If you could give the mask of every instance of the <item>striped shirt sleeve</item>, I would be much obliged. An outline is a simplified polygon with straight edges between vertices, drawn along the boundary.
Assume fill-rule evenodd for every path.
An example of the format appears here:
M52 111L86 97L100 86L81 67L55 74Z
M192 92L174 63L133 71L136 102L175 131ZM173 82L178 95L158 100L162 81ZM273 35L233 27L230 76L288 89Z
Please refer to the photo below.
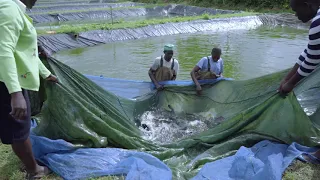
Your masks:
M310 27L309 34L309 40L307 48L301 53L297 62L300 66L298 70L298 72L301 76L305 77L312 73L314 69L316 69L317 66L320 62L320 15L318 14L312 22Z
M307 49L305 49L300 55L296 63L300 65L304 62L307 56L306 52L307 54Z

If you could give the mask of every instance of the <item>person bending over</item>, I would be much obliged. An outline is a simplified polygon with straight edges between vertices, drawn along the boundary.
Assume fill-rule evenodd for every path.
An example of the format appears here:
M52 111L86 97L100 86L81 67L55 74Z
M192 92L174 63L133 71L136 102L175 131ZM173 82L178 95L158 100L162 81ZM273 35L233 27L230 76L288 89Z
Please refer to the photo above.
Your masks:
M198 80L211 79L215 79L219 77L222 77L222 75L224 68L223 60L221 57L221 49L217 48L213 48L211 52L211 56L205 57L202 58L193 69L190 74L192 79L196 86L196 88L197 94L201 94L202 89L200 84L199 84Z
M164 54L159 57L156 58L148 73L150 78L154 84L157 89L158 90L162 90L163 86L159 84L159 82L164 81L176 80L178 71L179 71L179 61L172 57L174 53L173 49L174 45L168 44L164 46Z

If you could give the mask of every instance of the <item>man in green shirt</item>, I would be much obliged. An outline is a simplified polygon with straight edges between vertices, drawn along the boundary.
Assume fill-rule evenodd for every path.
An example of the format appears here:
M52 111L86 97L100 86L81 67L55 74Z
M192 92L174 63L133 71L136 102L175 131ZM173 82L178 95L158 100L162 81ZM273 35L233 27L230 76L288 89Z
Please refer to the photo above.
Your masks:
M27 90L38 91L40 83L39 74L43 78L50 81L57 82L57 78L44 66L38 56L37 37L36 31L32 24L32 19L25 14L26 8L32 8L37 0L0 0L0 87L0 139L3 144L11 144L13 150L25 166L28 173L28 179L40 178L50 173L49 168L40 166L36 162L32 152L32 148L29 136L31 122L30 115L30 105L28 97Z

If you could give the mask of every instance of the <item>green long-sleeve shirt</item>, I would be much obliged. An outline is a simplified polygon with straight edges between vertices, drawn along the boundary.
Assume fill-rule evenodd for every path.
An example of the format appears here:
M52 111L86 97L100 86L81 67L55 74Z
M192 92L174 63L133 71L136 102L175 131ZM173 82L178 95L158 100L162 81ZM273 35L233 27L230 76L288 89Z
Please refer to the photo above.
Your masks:
M42 63L38 56L37 34L35 29L22 8L20 2L9 0L0 0L0 71L0 81L4 82L10 94L15 92L19 92L22 88L28 90L39 91L40 82L39 73L43 78L47 78L51 73Z

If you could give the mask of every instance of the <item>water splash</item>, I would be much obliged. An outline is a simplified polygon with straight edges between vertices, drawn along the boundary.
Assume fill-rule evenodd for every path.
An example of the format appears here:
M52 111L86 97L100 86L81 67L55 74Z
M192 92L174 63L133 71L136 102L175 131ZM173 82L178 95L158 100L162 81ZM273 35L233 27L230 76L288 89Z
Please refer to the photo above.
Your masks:
M173 142L199 133L209 129L221 123L225 119L221 117L215 118L210 115L201 113L189 115L187 114L181 115L177 115L172 112L159 110L153 111L147 111L140 116L139 120L139 124L137 124L143 135L142 137L147 140L160 144L172 143Z

